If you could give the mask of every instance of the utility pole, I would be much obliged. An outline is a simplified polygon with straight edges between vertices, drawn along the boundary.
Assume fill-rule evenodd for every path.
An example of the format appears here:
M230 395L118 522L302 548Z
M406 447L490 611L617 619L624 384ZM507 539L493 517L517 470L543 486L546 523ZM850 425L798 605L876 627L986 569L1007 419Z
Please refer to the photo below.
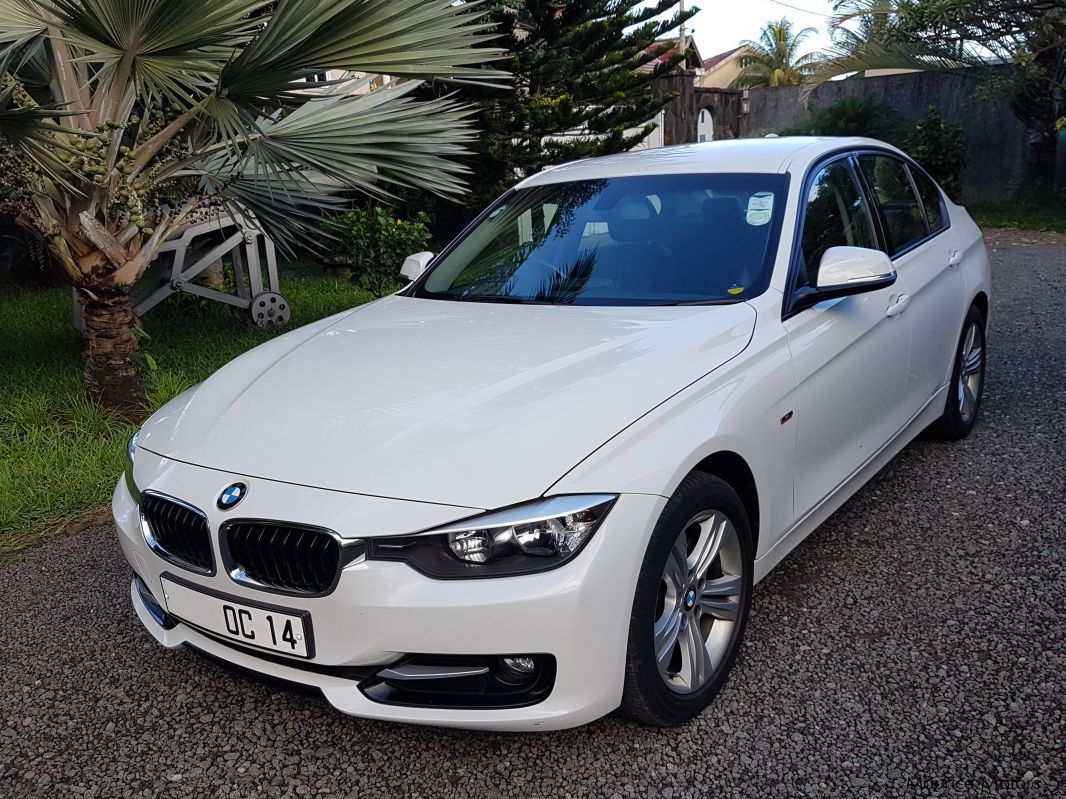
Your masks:
M680 28L678 43L678 53L682 55L687 48L685 33L685 27L684 22L682 22ZM685 11L685 5L684 0L681 0L680 5L680 13L683 19Z

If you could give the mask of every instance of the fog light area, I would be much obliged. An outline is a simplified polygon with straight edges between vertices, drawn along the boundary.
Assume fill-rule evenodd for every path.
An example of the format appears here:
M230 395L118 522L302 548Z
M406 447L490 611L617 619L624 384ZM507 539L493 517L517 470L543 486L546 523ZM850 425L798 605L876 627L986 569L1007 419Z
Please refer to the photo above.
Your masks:
M382 669L360 684L361 691L371 700L385 704L419 707L460 708L511 708L531 705L544 700L553 687L557 663L552 655L532 654L497 656L451 656L413 655Z

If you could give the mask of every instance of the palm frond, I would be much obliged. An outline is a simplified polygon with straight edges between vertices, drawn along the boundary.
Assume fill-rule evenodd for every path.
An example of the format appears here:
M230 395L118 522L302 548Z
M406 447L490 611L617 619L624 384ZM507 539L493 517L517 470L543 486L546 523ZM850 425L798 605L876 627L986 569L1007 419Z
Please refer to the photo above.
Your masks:
M281 0L262 32L223 69L220 84L222 92L235 102L253 104L265 101L276 102L276 97L298 95L307 89L305 78L314 73L328 69L396 76L498 85L506 83L508 74L484 65L503 57L498 48L482 47L496 38L486 32L493 26L483 21L478 2L457 4L449 0Z
M13 103L12 99L16 88L15 83L11 83L0 90L0 137L13 146L50 145L54 143L52 134L60 131L71 132L56 123L56 118L65 112L54 106L39 106L23 107Z
M987 62L979 53L967 48L949 50L925 43L870 40L872 41L853 42L833 48L811 73L808 91L827 81L844 75L876 69L908 69L947 72L962 72L974 66L987 66Z
M220 156L200 169L188 171L200 177L200 189L204 195L221 197L228 211L255 221L286 254L292 255L299 249L317 250L322 246L320 223L325 214L339 210L347 204L345 198L338 195L343 187L315 172L293 168L274 172L269 182L262 180L261 169L253 158L234 163L229 156Z
M68 141L80 134L60 125L57 120L75 113L63 109L54 104L22 106L14 102L17 84L6 72L7 56L0 60L0 75L5 76L5 86L0 89L0 142L19 151L44 175L56 186L60 186L67 191L75 191L65 177L66 166L59 160L64 151L73 151Z
M219 142L195 162L185 164L170 176L197 175L209 189L229 197L232 203L246 206L272 235L293 244L313 245L322 210L335 206L337 193L355 191L381 198L391 196L390 187L419 187L446 196L458 194L465 188L461 176L469 170L453 158L465 154L464 144L476 135L469 125L470 109L448 98L420 102L409 95L418 85L413 82L358 95L328 95L308 101L287 116L258 121L258 132L250 134L239 148Z
M81 53L79 61L93 65L97 84L105 89L108 83L123 84L131 78L136 84L138 93L162 96L192 104L195 94L213 84L223 65L232 57L234 48L248 44L259 23L251 15L268 5L267 0L214 0L210 3L167 0L39 0L42 8L53 17L55 25L64 41Z
M388 185L418 186L442 195L455 195L464 189L460 176L467 169L451 158L465 153L464 145L476 135L467 123L471 110L449 99L422 101L410 97L417 83L390 85L371 94L328 96L307 102L288 115L263 126L258 134L249 138L249 152L263 170L293 166L314 171L349 188L372 194L386 194Z
M20 48L32 40L43 35L47 26L38 9L30 0L0 0L0 54L8 54Z

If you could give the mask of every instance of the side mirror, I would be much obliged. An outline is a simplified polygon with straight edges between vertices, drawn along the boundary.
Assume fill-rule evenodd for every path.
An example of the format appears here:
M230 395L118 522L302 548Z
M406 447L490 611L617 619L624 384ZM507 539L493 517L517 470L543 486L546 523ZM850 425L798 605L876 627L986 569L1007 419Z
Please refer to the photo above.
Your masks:
M413 281L420 277L434 257L432 252L424 251L408 256L404 261L401 267L400 274L409 281Z
M873 249L845 246L831 247L824 253L820 261L816 288L817 292L815 301L872 291L887 287L896 282L897 275L891 260L883 251Z

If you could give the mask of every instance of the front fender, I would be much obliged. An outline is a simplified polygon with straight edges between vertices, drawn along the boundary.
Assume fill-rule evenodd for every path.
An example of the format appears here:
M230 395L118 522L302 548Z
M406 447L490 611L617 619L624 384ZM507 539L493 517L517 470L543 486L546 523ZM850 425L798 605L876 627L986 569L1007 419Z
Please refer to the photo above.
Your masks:
M771 292L761 309L752 341L744 353L668 400L617 434L575 466L549 489L548 494L599 492L654 494L669 497L688 473L708 457L719 452L732 452L744 459L754 476L759 500L760 531L757 557L769 549L792 523L797 421L796 377L784 329L772 314L781 312Z

